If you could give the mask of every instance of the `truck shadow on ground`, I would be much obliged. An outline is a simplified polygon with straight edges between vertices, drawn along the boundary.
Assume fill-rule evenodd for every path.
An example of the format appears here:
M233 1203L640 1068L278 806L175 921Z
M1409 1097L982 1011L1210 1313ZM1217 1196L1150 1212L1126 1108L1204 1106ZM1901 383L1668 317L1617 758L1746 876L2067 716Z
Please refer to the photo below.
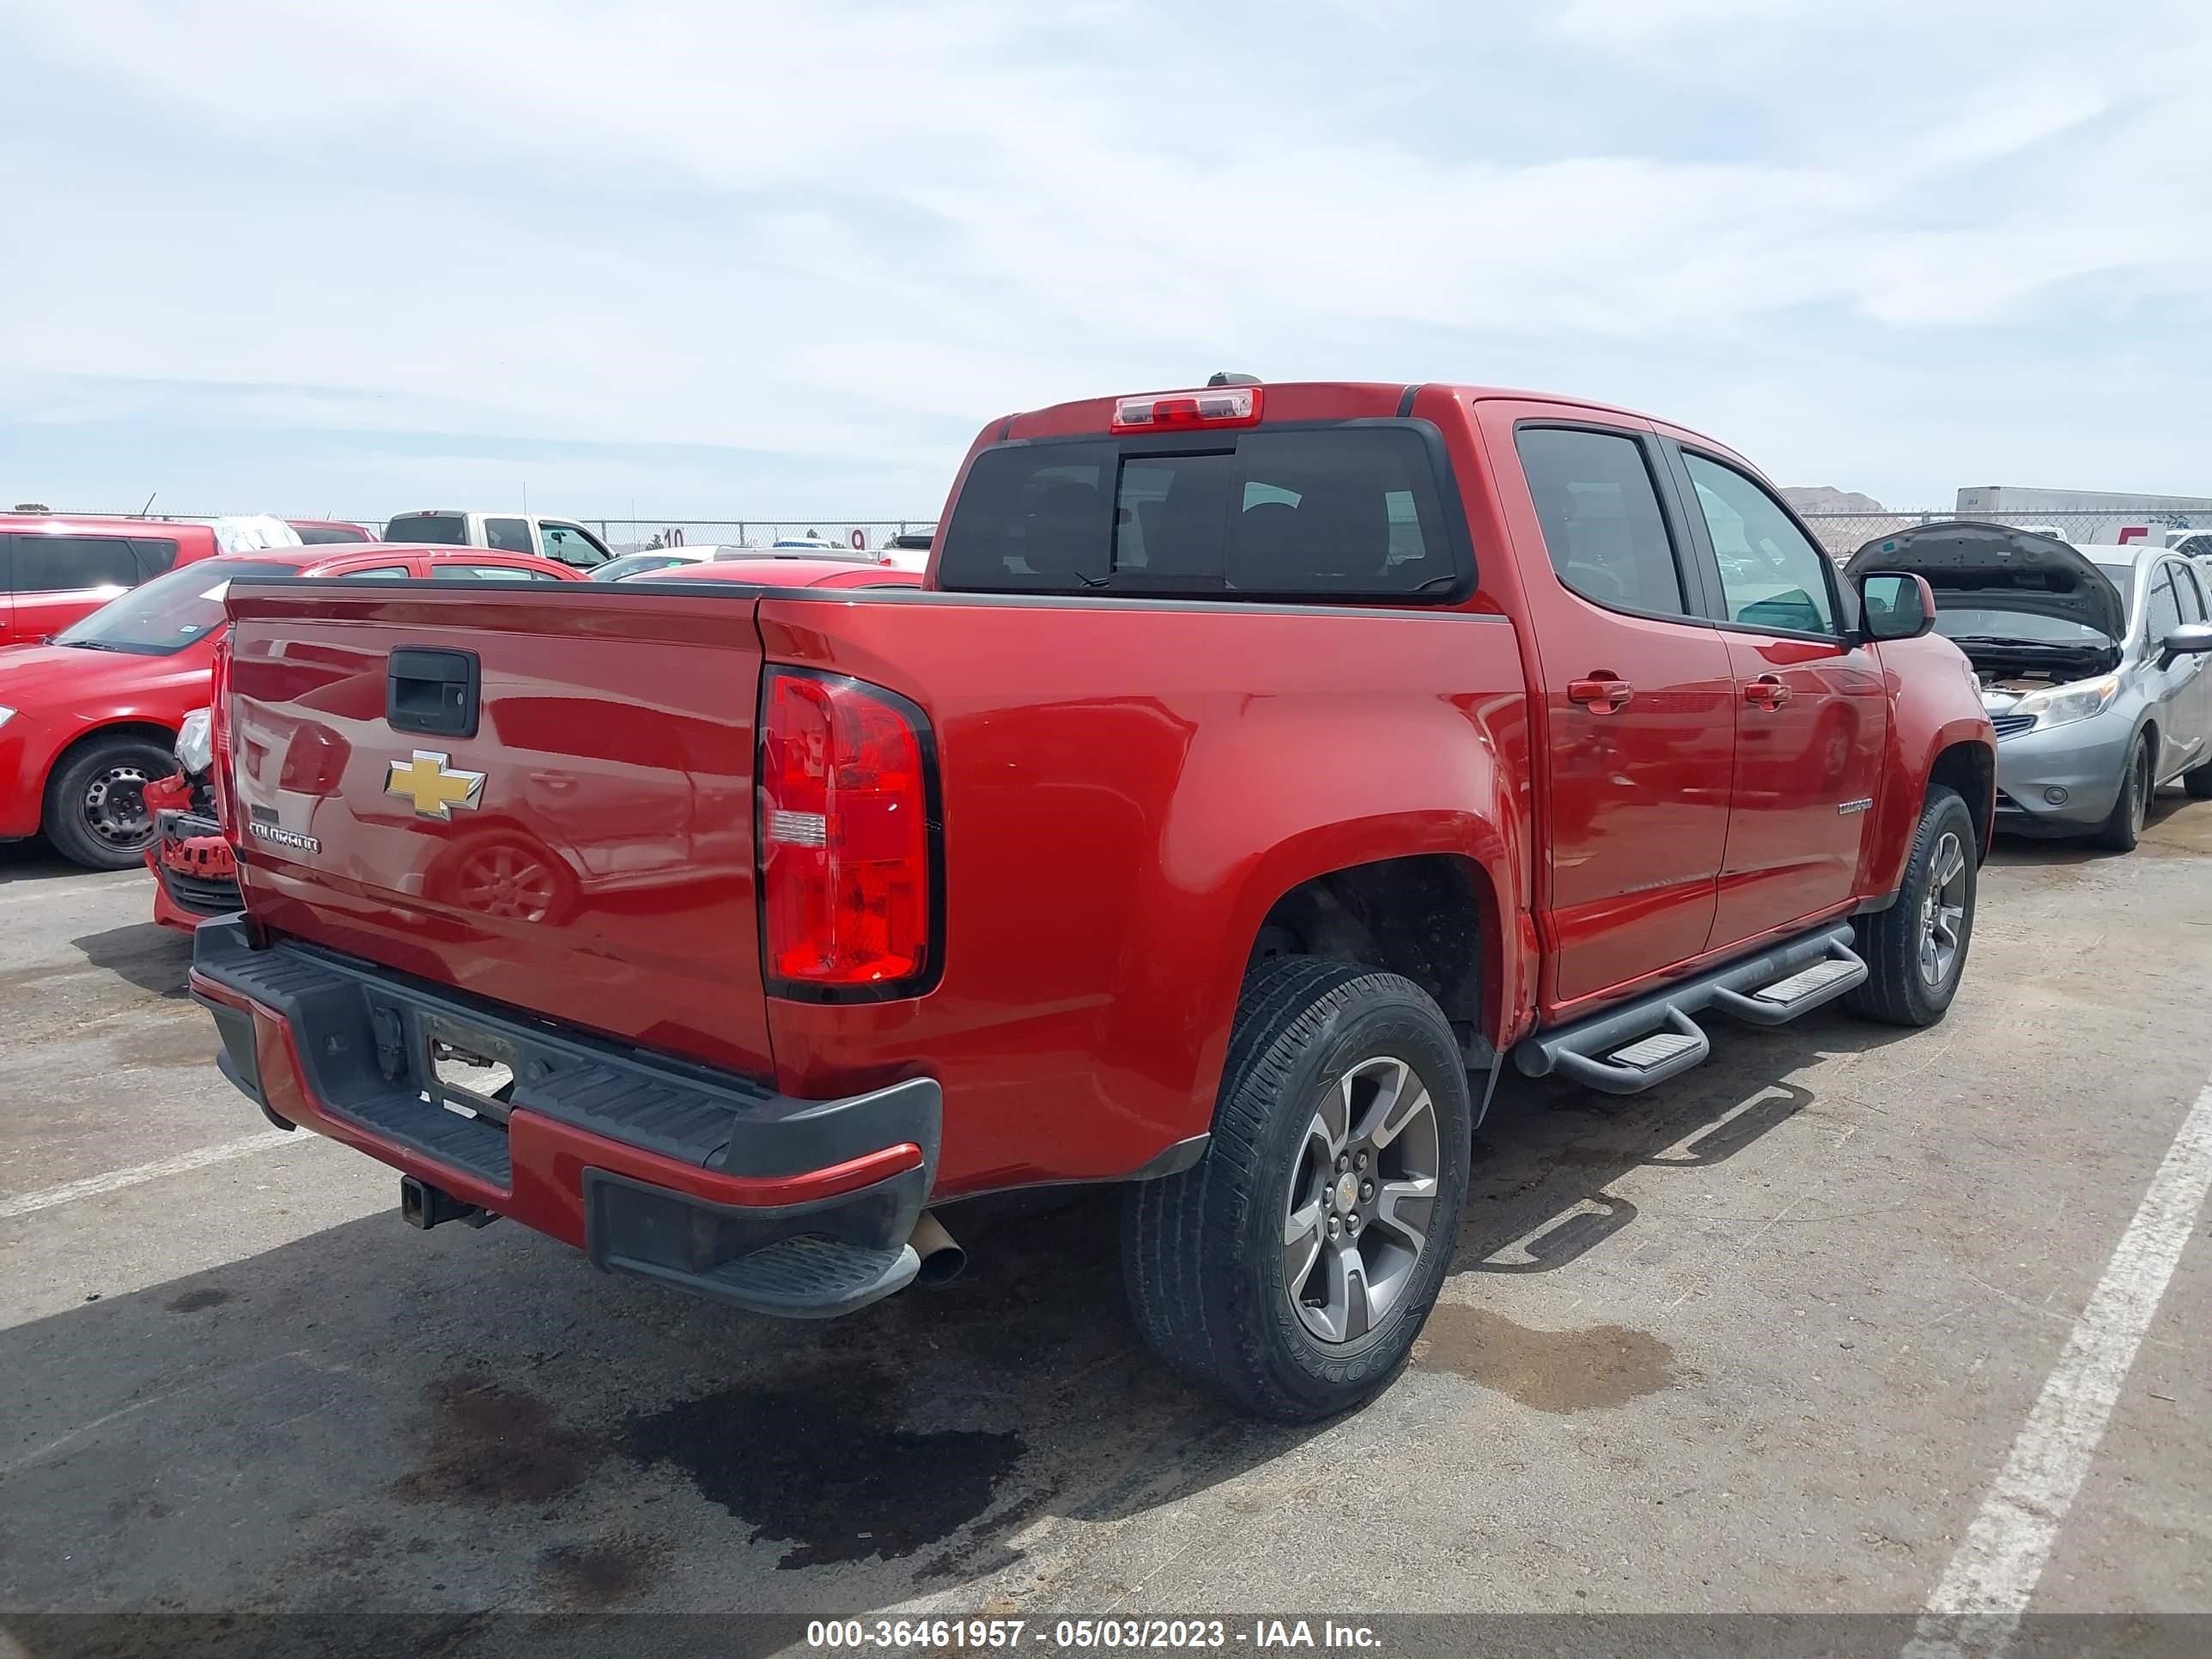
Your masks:
M511 1226L412 1234L390 1212L373 1214L237 1261L0 1332L0 1367L28 1407L0 1449L0 1595L16 1607L186 1609L732 1607L848 1615L1016 1569L1054 1578L1115 1544L1115 1525L1280 1462L1315 1434L1387 1437L1423 1409L1421 1389L1395 1390L1341 1424L1294 1429L1252 1423L1163 1371L1136 1337L1121 1300L1115 1194L1081 1192L956 1206L947 1215L972 1261L963 1279L819 1326L755 1320L635 1281L594 1274L565 1247ZM1636 1212L1603 1188L1628 1169L1712 1165L1788 1124L1814 1097L1784 1077L1820 1054L1874 1048L1911 1035L1815 1015L1805 1026L1717 1044L1716 1064L1651 1096L1620 1101L1514 1079L1483 1131L1458 1263L1462 1273L1548 1272L1619 1237ZM1226 1528L1257 1504L1232 1492L1222 1502ZM308 1146L283 1158L343 1159L337 1150Z
M1082 1194L1040 1206L963 1206L954 1218L975 1265L961 1281L821 1325L762 1321L591 1270L562 1245L512 1226L412 1234L391 1213L373 1214L226 1265L0 1331L0 1367L28 1407L0 1438L0 1604L27 1608L260 1612L315 1608L734 1607L852 1614L1021 1563L1033 1522L1076 1521L1050 1547L1081 1553L1126 1520L1206 1490L1281 1455L1316 1431L1253 1424L1163 1372L1136 1338L1121 1299L1113 1195ZM339 1154L309 1146L270 1155L299 1161Z
M1647 1095L1611 1097L1553 1079L1528 1079L1508 1070L1477 1139L1468 1204L1454 1270L1455 1274L1530 1274L1557 1271L1608 1243L1632 1225L1638 1213L1634 1203L1606 1189L1633 1169L1703 1169L1723 1163L1784 1126L1817 1100L1814 1091L1787 1079L1821 1057L1869 1053L1919 1035L1912 1030L1861 1023L1826 1009L1789 1026L1759 1030L1713 1018L1713 1060Z

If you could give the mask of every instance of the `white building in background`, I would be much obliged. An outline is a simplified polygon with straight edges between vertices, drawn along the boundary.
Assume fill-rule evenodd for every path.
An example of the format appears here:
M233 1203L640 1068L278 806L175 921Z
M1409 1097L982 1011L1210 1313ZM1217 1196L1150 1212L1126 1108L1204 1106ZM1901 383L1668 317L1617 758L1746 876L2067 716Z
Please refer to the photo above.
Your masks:
M2202 497L2000 486L1965 487L1958 489L1956 504L1959 514L2014 515L2034 513L2045 514L2160 512L2212 514L2212 497Z
M2212 527L2212 497L2058 489L2010 486L1963 487L1957 491L1957 512L1960 517L2048 527L2076 544L2140 539L2156 544L2165 539L2165 532L2174 528Z

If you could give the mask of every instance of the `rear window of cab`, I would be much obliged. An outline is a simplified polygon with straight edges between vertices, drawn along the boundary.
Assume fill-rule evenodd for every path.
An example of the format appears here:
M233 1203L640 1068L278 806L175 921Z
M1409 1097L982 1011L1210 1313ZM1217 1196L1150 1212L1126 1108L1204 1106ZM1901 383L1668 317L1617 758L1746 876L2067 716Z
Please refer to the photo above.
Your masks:
M1447 522L1440 447L1431 428L1407 421L1128 439L1005 444L981 453L974 462L944 534L936 580L945 590L1271 599L1370 599L1419 603L1453 602L1473 590L1474 571L1462 529Z

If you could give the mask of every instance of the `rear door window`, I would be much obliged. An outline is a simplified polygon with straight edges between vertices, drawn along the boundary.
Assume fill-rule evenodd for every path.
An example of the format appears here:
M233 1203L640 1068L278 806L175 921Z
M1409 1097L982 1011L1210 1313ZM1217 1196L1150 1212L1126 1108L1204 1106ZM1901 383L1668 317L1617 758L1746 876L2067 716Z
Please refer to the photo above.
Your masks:
M467 524L465 515L454 513L428 513L403 515L387 521L383 539L394 543L462 546L467 544Z
M1424 434L1412 426L1374 425L1194 434L1173 443L1063 442L1006 446L977 457L944 535L938 579L945 588L971 591L1103 592L1125 595L1285 599L1362 598L1448 601L1472 588L1473 570L1447 527L1437 467Z
M1553 567L1565 586L1586 599L1611 608L1663 616L1688 615L1680 568L1643 445L1632 436L1577 428L1524 427L1516 433L1516 443Z
M440 562L431 566L431 576L436 580L484 580L525 582L540 580L557 580L544 574L524 568L492 564L470 564L453 562Z
M130 539L121 537L15 533L14 537L13 591L25 593L68 592L107 587L128 588L142 580L141 567Z
M519 518L493 517L485 520L486 545L495 550L512 552L532 553L536 550L527 520Z
M347 570L337 574L347 579L409 579L412 572L404 565L387 565Z

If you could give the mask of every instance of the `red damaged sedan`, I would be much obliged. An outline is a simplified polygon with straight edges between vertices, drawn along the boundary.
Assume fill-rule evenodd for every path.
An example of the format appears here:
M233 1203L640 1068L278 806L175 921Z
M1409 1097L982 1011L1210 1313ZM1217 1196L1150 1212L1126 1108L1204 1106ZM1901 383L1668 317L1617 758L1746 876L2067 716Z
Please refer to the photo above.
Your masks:
M86 867L118 871L139 864L157 834L147 787L176 771L173 746L188 713L207 704L215 644L224 626L223 597L232 580L301 574L401 579L435 576L568 581L577 574L540 557L487 550L352 544L338 553L325 546L273 548L196 560L144 582L63 629L48 643L0 649L0 841L41 834L62 855Z

